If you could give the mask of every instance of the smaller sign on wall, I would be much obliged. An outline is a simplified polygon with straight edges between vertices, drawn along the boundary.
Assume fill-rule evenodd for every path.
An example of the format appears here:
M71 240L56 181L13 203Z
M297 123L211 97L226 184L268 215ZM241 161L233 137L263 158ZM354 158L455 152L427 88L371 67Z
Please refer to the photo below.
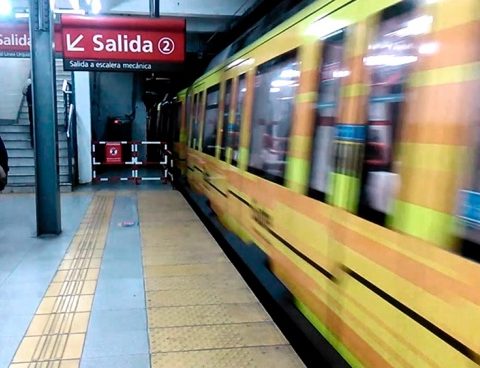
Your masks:
M65 70L86 71L156 71L167 63L180 63L184 61L185 55L185 20L177 19L162 19L123 17L89 17L68 15L62 17L62 28L64 64Z
M106 143L105 148L105 163L108 164L122 164L122 147L121 143Z
M24 23L2 23L0 26L0 57L25 58L30 57L30 37L28 24Z
M0 24L0 57L17 58L30 58L30 41L29 24L26 22L5 22ZM55 25L55 37L54 41L55 45L55 52L62 52L62 39L59 25Z

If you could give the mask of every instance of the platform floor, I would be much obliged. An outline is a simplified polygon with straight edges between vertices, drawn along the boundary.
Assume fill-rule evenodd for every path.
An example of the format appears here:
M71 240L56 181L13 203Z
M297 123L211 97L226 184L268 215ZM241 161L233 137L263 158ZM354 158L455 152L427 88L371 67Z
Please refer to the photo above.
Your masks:
M62 194L63 233L59 237L40 239L35 237L34 195L0 195L0 367L31 368L58 368L83 367L87 368L200 367L304 367L300 360L229 260L181 195L172 190L152 191L102 191Z

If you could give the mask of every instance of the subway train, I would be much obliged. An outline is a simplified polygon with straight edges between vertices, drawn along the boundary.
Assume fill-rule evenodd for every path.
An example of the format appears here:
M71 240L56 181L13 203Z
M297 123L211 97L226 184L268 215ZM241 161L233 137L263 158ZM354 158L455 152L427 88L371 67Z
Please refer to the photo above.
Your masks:
M268 257L272 272L290 291L299 310L352 367L478 367L480 363L480 101L480 0L317 0L276 23L264 22L215 58L205 73L190 87L178 93L179 113L175 147L178 168L192 189L206 197L220 222L247 244L259 247Z

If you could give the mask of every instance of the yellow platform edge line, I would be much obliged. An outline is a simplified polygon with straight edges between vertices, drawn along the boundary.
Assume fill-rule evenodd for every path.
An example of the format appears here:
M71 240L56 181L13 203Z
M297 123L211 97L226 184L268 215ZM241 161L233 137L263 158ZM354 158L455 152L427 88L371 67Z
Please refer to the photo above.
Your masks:
M115 195L111 192L95 194L81 222L66 251L65 255L45 293L15 354L10 366L11 368L45 366L72 368L79 366L88 325L102 257L108 233ZM61 266L66 263L70 264L67 270ZM88 284L88 294L83 288ZM57 291L52 296L52 289Z

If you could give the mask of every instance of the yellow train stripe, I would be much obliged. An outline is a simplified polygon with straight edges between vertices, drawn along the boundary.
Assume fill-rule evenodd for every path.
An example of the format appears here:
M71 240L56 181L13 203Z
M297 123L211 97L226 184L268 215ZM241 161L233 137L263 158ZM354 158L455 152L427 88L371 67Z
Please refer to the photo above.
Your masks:
M349 98L351 97L364 96L369 94L370 87L367 85L362 83L358 83L356 84L346 85L341 88L341 93L342 97Z
M450 28L470 22L480 20L480 3L476 0L451 0L449 1L440 1L435 5L434 22L432 31L435 32Z
M408 84L411 88L427 86L438 86L444 84L460 83L464 82L473 81L480 79L480 62L474 62L472 63L464 64L433 69L425 71L418 71L411 74L409 78Z
M467 148L461 146L433 144L411 143L399 143L400 155L402 162L401 167L418 170L420 172L424 171L439 172L457 172L458 169L465 160L467 153Z
M439 212L434 210L398 200L395 200L395 214L392 220L392 225L396 230L419 238L431 242L436 245L446 249L451 249L454 244L455 217L449 214Z

